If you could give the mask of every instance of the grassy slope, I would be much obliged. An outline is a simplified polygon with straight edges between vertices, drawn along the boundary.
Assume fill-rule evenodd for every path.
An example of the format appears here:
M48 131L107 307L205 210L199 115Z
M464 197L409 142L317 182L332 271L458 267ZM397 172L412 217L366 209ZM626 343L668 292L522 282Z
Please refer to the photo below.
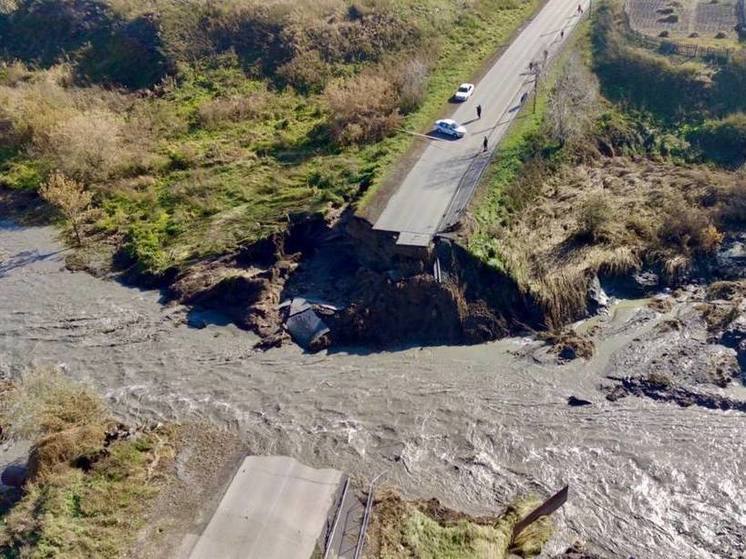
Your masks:
M140 115L156 115L160 128L147 146L149 168L142 172L134 168L122 176L92 185L104 214L96 225L106 236L121 239L127 252L144 270L156 272L229 251L285 228L288 215L297 212L327 212L359 199L360 184L372 185L361 202L364 206L398 158L412 145L412 135L402 132L372 145L334 148L323 130L328 118L321 96L277 89L265 79L245 74L238 64L228 58L181 66L179 84L171 83L163 96L127 100L131 104L124 115L129 123ZM437 35L437 55L421 108L405 117L404 129L423 129L438 115L456 83L471 76L534 10L539 0L477 0L464 6L452 0L428 0L424 3L392 3L403 17L414 19L430 35ZM50 170L50 164L24 150L0 152L0 183L13 188L36 188ZM250 97L257 100L249 118L222 121L208 128L199 120L199 110L205 103L234 96ZM156 4L174 23L186 16L169 2ZM113 2L118 12L131 16L139 11L137 2ZM336 69L349 74L359 69L353 64Z
M148 468L153 459L154 438L143 437L135 441L118 442L111 446L109 455L87 472L77 468L68 468L49 476L42 482L30 484L26 489L24 497L0 522L0 553L5 557L45 558L50 557L118 557L129 547L143 523L148 504L157 493L157 483L151 478Z
M534 499L525 499L518 502L499 518L475 520L459 513L446 514L442 517L433 516L433 512L417 503L406 502L395 496L389 495L379 500L374 507L369 532L369 540L364 556L368 559L388 559L398 557L416 557L422 559L497 559L507 557L509 551L524 557L536 556L552 535L553 529L551 520L545 517L525 529L515 541L511 541L513 527L518 520L524 517L540 503Z
M159 488L161 469L169 460L171 447L169 441L172 434L167 428L137 434L132 437L105 443L105 432L117 425L96 394L53 371L40 370L28 374L0 396L0 410L4 433L34 442L29 459L29 479L18 502L0 517L0 557L24 557L31 558L120 557L134 540L145 519L145 514Z
M467 248L476 258L500 270L505 270L505 265L500 256L500 245L496 230L509 218L504 198L504 189L518 178L526 158L530 154L532 137L539 133L546 116L549 94L565 60L578 43L587 41L589 26L587 22L580 26L562 54L552 67L540 87L535 101L536 111L533 111L533 103L528 103L502 140L492 163L480 186L476 197L470 206L475 225L468 238Z

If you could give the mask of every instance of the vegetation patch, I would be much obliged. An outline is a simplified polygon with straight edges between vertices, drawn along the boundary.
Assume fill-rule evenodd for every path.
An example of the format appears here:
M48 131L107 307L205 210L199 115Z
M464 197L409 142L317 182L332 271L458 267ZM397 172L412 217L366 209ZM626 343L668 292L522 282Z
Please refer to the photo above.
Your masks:
M413 140L403 129L419 130L432 123L457 82L470 76L532 12L538 2L429 0L425 2L364 1L298 2L283 0L269 4L250 0L224 3L129 0L40 1L18 0L0 14L0 31L6 39L0 65L0 186L37 191L55 173L84 187L83 196L91 196L91 212L75 223L81 242L106 242L118 247L117 262L155 276L233 251L288 229L289 216L301 213L332 217L377 184ZM36 40L40 28L55 30L42 41Z
M705 157L726 166L739 167L746 161L746 113L734 113L722 119L706 121L700 126L691 130L689 136L692 143L701 150Z
M157 493L163 468L172 457L171 432L166 429L131 432L112 418L98 397L85 388L74 384L55 371L35 371L27 375L2 398L2 421L4 434L33 441L29 462L28 479L21 498L0 520L0 552L7 557L119 557L128 549L143 524L146 511Z
M512 535L514 525L541 503L535 499L524 500L508 509L501 517L475 518L446 509L436 501L420 502L408 502L393 494L387 493L376 499L371 518L365 556L371 559L376 558L461 559L499 559L508 556L509 551L524 557L538 555L552 533L551 521L545 516L528 527L513 542Z

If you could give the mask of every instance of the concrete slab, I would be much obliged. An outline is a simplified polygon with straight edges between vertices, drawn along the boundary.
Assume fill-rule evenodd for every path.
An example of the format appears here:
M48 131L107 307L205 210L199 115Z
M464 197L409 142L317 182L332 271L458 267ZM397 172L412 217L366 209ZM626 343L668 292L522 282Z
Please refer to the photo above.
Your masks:
M211 520L190 554L190 559L309 559L327 523L345 475L335 470L310 468L289 457L271 456L250 456L244 460Z
M397 241L398 246L399 245L421 247L428 247L432 239L432 235L426 234L413 233L404 231L399 234Z

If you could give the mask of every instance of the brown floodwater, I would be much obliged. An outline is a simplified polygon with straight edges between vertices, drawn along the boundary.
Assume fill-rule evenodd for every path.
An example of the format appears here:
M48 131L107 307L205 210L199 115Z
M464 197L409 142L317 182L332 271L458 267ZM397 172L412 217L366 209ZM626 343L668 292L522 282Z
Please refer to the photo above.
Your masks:
M203 315L208 327L198 330L187 325L187 308L161 305L159 292L139 290L64 269L64 251L50 227L21 228L6 224L0 227L0 375L12 377L32 365L58 365L73 377L96 387L126 420L206 420L240 433L257 453L292 455L310 465L343 469L362 481L385 471L385 480L410 497L436 497L451 506L477 515L492 512L514 497L530 491L545 495L567 483L572 487L569 502L556 516L558 531L545 552L558 552L578 538L590 541L609 557L664 558L744 557L746 552L746 415L629 398L612 403L598 389L607 374L629 374L615 369L619 355L635 346L632 340L650 333L658 316L640 303L621 303L606 317L593 319L602 330L595 358L557 366L536 341L521 337L470 347L412 347L380 352L359 348L309 355L292 345L262 353L251 349L257 338L228 324L218 315ZM570 394L593 402L589 407L568 407ZM729 392L743 398L743 386Z

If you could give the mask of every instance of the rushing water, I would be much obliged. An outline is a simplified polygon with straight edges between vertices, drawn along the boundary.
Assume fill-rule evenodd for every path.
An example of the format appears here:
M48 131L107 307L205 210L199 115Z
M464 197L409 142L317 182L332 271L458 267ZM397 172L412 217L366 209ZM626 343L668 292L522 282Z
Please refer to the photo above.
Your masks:
M529 339L512 339L471 347L412 348L386 352L351 351L309 355L292 346L257 354L251 349L255 338L219 320L199 331L186 325L184 307L160 305L158 292L136 290L63 269L64 253L50 228L17 228L0 226L0 374L16 374L30 365L62 364L71 376L89 382L108 397L122 416L133 419L204 419L240 432L258 453L289 454L311 465L340 468L363 480L385 471L387 481L411 497L437 497L447 504L472 513L488 513L514 496L530 491L546 494L570 482L572 497L556 517L560 529L547 550L555 553L578 538L589 540L611 557L662 558L744 557L746 553L746 415L682 407L630 397L610 404L598 390L613 356L654 324L647 311L630 305L620 307L606 322L597 354L591 361L554 366ZM592 401L592 406L573 408L565 403L570 394Z

